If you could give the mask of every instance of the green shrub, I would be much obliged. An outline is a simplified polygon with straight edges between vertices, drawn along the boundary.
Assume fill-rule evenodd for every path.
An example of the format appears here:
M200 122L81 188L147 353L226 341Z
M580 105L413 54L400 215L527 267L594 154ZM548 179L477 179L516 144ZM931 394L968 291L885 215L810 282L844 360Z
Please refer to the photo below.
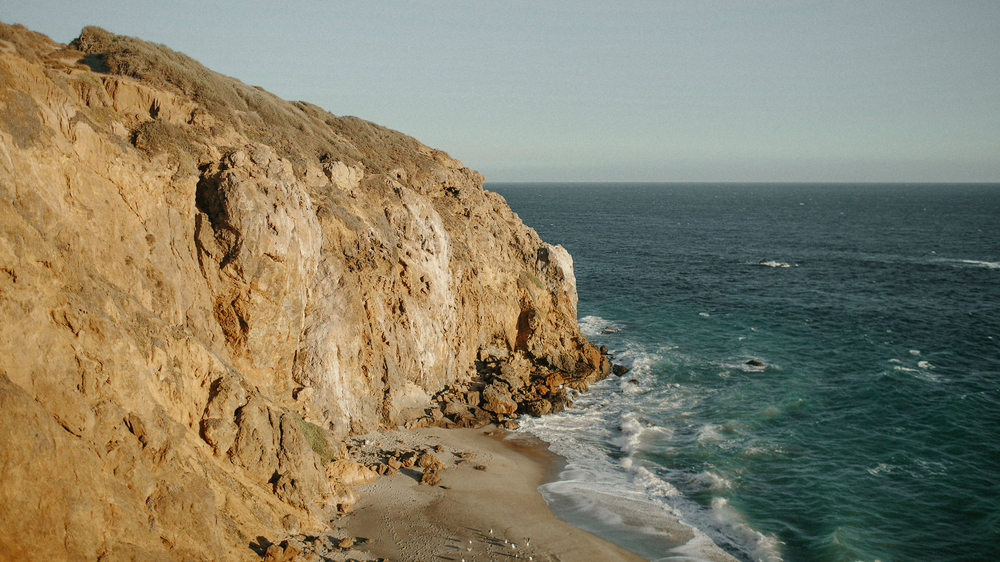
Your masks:
M302 430L304 435L313 451L321 458L323 465L337 459L337 456L331 447L328 438L327 432L317 425L311 423L303 419L299 414L292 412L296 421Z
M141 123L133 132L132 142L137 149L150 157L166 152L169 156L170 165L176 166L175 178L198 174L197 163L194 154L197 150L191 141L190 135L181 127L162 120L158 119Z

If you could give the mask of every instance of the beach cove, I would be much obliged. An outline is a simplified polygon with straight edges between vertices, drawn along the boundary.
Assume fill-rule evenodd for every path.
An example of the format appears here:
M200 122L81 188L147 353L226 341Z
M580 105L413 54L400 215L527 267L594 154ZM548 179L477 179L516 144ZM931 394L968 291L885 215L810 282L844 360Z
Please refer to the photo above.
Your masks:
M356 487L362 498L351 512L338 521L332 535L355 540L354 552L322 552L333 560L392 560L407 561L448 560L473 562L477 560L594 561L642 561L642 557L555 517L537 488L550 480L562 465L562 459L548 451L548 445L526 434L499 430L492 426L481 429L452 429L430 428L379 433L360 437L359 456L366 459L385 458L396 450L418 450L431 452L448 466L440 472L440 482L434 485L420 484L422 468L416 466ZM660 559L720 562L736 560L717 548L706 548L703 542L698 557L665 551ZM681 538L690 539L690 528L674 520L671 531ZM309 536L291 542L299 551L310 552Z

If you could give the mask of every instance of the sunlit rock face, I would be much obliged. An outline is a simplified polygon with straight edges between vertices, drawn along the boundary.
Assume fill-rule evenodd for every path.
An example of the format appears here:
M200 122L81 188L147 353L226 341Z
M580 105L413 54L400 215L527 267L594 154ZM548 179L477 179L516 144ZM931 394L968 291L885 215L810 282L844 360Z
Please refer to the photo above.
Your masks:
M500 373L515 372L526 390L538 371L584 382L605 375L609 366L578 329L572 259L563 248L546 244L511 211L500 196L482 189L482 175L405 135L355 118L335 116L307 103L287 101L214 72L167 48L89 28L69 47L18 26L0 26L0 412L0 559L253 559L255 537L281 537L284 518L305 531L322 529L358 497L327 465L347 452L336 442L353 432L412 424L449 424L476 404L452 405L448 418L433 408L444 391L482 382L484 365Z

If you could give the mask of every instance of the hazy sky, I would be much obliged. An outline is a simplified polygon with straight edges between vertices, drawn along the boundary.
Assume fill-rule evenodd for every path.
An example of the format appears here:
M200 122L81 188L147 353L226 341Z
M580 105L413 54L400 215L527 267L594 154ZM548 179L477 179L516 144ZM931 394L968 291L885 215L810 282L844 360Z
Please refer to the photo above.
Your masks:
M163 44L195 58L212 69L262 87L286 99L310 101L338 115L355 115L403 132L448 153L496 181L1000 181L1000 0L688 1L480 1L468 0L358 1L286 0L282 2L187 0L84 1L0 0L0 22L21 24L67 43L87 24Z

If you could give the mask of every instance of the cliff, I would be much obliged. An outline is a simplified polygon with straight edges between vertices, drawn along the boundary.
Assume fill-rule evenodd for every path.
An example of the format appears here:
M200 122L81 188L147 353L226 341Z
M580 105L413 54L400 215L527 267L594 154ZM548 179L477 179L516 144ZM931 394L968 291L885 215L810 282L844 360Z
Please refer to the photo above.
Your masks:
M165 47L87 27L69 47L18 26L0 26L0 559L175 560L241 560L259 557L250 547L258 537L278 541L297 518L303 528L321 530L357 499L332 466L351 458L345 442L354 433L400 426L476 426L525 413L539 414L568 404L565 387L581 388L606 375L611 365L578 330L572 259L563 248L546 244L510 210L501 196L482 189L482 175L405 135L356 118L338 117L305 102L289 102L215 72Z

